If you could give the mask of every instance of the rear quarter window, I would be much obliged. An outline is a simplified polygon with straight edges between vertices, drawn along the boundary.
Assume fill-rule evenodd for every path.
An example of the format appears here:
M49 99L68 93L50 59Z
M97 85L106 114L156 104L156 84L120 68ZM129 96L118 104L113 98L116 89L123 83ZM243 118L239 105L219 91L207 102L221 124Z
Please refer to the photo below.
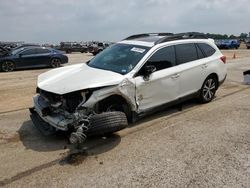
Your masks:
M216 51L214 48L207 44L203 43L199 43L197 44L198 46L203 52L206 56L207 57L212 56Z

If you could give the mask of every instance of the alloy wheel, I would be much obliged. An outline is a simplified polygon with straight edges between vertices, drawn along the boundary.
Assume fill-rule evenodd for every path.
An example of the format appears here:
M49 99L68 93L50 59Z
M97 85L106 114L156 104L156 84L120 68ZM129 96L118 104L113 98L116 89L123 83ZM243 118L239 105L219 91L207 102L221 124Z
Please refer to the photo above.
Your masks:
M202 91L203 98L207 101L208 101L212 100L215 94L216 90L216 83L214 79L213 78L209 78L205 83Z
M9 61L6 61L2 63L2 70L6 72L8 72L13 71L15 67L13 62Z
M60 67L61 63L60 59L54 58L56 59L52 59L51 64L52 67L55 68Z

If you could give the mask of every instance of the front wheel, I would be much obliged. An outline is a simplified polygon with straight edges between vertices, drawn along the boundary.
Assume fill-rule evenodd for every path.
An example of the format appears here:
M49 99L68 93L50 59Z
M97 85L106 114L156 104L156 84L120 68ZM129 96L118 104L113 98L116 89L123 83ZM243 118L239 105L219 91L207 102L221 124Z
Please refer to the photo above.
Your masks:
M108 135L121 130L127 127L128 125L127 119L125 113L116 111L112 111L114 112L105 112L100 114L96 114L91 117L90 120L90 127L88 131L87 132L87 136L103 136Z
M216 92L218 83L216 78L213 76L209 76L204 82L201 89L199 97L199 101L202 103L207 103L213 100L214 97Z
M2 71L6 72L10 72L14 70L15 66L14 62L10 61L5 61L3 62L1 67Z
M51 65L53 69L54 68L60 67L61 63L61 60L57 58L53 58L51 61Z

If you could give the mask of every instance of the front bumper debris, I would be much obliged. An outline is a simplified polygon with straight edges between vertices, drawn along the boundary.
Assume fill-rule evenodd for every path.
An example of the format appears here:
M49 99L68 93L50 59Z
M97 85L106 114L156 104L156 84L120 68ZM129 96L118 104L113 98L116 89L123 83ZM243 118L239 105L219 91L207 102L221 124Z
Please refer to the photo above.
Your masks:
M33 97L34 103L34 111L39 115L40 119L41 119L47 123L55 128L63 131L67 131L68 129L68 124L72 123L71 122L70 120L65 118L63 115L57 114L53 114L53 113L49 111L49 105L45 100L44 101L40 95L37 95Z
M75 144L79 144L83 143L86 139L87 138L86 133L88 131L89 125L89 118L91 114L88 116L84 115L85 110L79 111L74 112L76 113L69 114L69 113L65 111L63 112L59 110L59 111L50 108L50 104L42 97L40 95L36 95L33 99L34 99L34 107L29 109L31 114L30 116L33 123L42 134L46 136L54 134L59 130L63 131L67 131L71 130L72 131L69 138L70 143Z
M56 131L55 128L54 128L44 121L40 117L37 113L34 108L31 108L29 109L31 114L30 115L31 121L32 119L33 124L43 135L47 136L55 134Z

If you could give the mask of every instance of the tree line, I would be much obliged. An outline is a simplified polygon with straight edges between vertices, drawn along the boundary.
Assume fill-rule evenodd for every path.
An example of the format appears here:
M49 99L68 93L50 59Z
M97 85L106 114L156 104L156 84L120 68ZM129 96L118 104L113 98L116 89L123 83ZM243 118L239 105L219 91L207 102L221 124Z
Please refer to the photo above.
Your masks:
M205 34L210 38L217 39L241 39L243 40L249 37L250 37L250 31L249 34L245 33L242 33L238 36L233 35L221 34L213 34L209 33Z

